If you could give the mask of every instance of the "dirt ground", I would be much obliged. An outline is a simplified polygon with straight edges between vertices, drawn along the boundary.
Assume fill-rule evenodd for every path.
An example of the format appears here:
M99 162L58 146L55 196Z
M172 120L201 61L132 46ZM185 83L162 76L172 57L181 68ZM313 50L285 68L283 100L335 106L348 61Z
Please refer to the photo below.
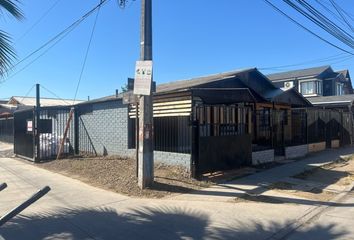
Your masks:
M141 190L137 185L136 171L135 164L135 160L129 159L124 159L116 157L97 157L93 158L85 157L86 158L67 159L63 159L37 164L36 166L74 178L95 186L130 196L140 197L159 198L170 196L172 194L181 193L185 193L202 188L210 186L211 183L204 181L198 181L190 178L188 173L183 169L179 167L172 167L160 164L155 166L154 172L155 176L155 181L152 189Z
M353 183L354 181L354 156L350 156L352 157L342 158L332 163L316 168L307 171L292 177L307 181L313 185L298 186L294 183L282 182L278 182L270 186L271 189L293 195L309 199L321 201L328 201L332 199L337 193L334 189L342 188ZM314 185L313 183L318 183L317 187Z
M303 172L303 173L296 176L295 177L306 180L320 182L329 185L333 184L342 186L351 184L354 180L354 156L345 158L341 158L334 162L312 170Z
M3 151L0 151L0 157L12 157L14 155L12 150L7 150Z

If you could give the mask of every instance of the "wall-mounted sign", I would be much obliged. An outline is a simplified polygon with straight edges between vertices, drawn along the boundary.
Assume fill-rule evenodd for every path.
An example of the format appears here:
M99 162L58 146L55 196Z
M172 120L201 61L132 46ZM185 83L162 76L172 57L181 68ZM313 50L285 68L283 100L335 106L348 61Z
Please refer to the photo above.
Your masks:
M139 95L150 95L151 91L152 71L152 61L137 61L136 64L135 74L134 89L134 94Z
M27 120L27 131L28 133L32 133L33 131L33 121L31 120Z

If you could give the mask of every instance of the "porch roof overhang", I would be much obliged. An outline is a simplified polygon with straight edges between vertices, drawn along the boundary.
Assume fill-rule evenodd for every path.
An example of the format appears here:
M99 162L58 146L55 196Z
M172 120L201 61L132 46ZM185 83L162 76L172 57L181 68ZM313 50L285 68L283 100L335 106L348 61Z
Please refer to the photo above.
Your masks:
M321 107L332 107L330 108L337 107L352 107L354 104L354 94L346 94L348 95L332 96L328 96L316 97L308 98L308 99L314 106Z

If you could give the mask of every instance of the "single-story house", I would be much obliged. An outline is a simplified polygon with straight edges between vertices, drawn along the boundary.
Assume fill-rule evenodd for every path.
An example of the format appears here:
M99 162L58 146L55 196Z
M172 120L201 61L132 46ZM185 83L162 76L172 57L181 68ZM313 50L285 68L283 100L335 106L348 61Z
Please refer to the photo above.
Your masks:
M278 88L265 76L255 68L246 69L160 84L153 95L154 135L154 161L167 164L184 166L194 177L205 173L274 161L275 155L287 158L299 157L309 152L352 142L352 131L342 120L348 116L340 112L330 113L326 110L318 110L294 88ZM134 103L125 103L126 97L130 94L124 93L84 102L74 105L74 114L70 116L72 106L55 106L41 107L38 122L33 111L24 110L15 112L15 122L19 127L15 133L20 135L19 139L27 148L21 148L21 142L15 141L15 153L40 160L56 156L59 144L53 144L53 139L64 139L66 153L102 155L114 155L134 157L136 145L136 120L137 110ZM39 123L39 135L34 136L32 125L28 125L30 121ZM64 138L64 132L68 126L68 132ZM40 145L45 142L45 146Z
M311 103L307 100L293 88L284 90L276 87L260 72L255 68L251 68L184 80L166 83L158 85L153 97L155 146L155 161L160 162L181 165L191 171L195 171L199 173L250 164L252 160L252 152L271 148L273 140L268 128L273 120L270 113L273 111L279 113L278 121L284 123L283 128L279 127L279 140L291 139L292 134L290 113L293 108L301 108L312 107ZM123 95L119 94L85 102L76 105L76 116L79 136L77 146L78 152L90 152L94 154L102 154L130 156L134 156L136 136L135 125L136 109L135 104L123 104ZM232 144L238 144L239 148L232 148ZM223 161L215 161L222 156ZM214 145L222 144L223 148ZM210 141L216 137L218 141ZM209 149L213 149L212 154Z

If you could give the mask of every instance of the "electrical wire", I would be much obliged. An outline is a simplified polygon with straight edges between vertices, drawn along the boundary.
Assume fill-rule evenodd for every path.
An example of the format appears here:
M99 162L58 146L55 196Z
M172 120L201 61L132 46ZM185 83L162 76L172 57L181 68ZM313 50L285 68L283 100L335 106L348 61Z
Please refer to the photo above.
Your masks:
M58 39L63 35L75 28L80 24L99 8L105 4L106 3L110 1L111 0L100 0L102 1L93 8L65 29L53 37L41 46L29 54L21 60L15 64L9 69L4 73L11 71L17 66L31 57ZM3 82L7 81L7 79L6 78Z
M310 33L324 42L342 51L351 55L354 55L354 53L353 53L349 51L344 49L345 48L340 47L333 43L320 36L303 25L291 17L268 0L264 0L264 2L265 2L278 12L280 13L297 25L301 28Z
M329 0L332 5L336 11L337 11L339 15L348 26L351 30L353 33L354 31L354 29L342 13L342 12L338 6L333 0Z
M26 96L22 97L23 98L19 101L21 102L25 99L24 98L28 97L28 96L35 86L35 84L33 85L32 86L25 95Z
M82 78L83 74L86 64L88 56L92 41L93 37L95 31L98 18L100 10L100 8L99 7L96 16L91 33L88 45L86 51L83 63L80 74L79 78L75 92L74 99L73 98L73 103L75 102L77 95L78 91Z
M26 36L42 21L61 0L58 0L54 2L49 8L50 9L47 9L35 23L20 36L17 40L17 42L20 41Z
M52 91L47 88L41 84L40 87L44 89L46 91L54 96L58 99L61 100L67 104L70 105L70 103L66 101L66 100L62 98Z
M349 41L349 43L353 43L354 38L352 35L342 28L340 27L335 23L323 14L310 4L308 3L304 0L297 0L297 1L319 20L322 24L334 33L337 34L334 36L341 36ZM329 32L325 29L329 34L331 32Z
M1 81L0 80L0 84L2 84L6 82L14 77L25 70L40 58L44 55L56 45L63 39L72 31L75 29L73 27L70 31L66 32L66 34L62 36L58 39L43 52L27 64L23 67L11 75L7 78Z
M292 64L277 66L270 67L266 67L258 68L260 70L266 70L281 69L286 68L299 66L313 64L311 63L316 63L331 62L327 64L332 64L336 63L331 61L347 59L347 57L352 57L354 56L349 56L345 53L341 53L339 54L338 54L324 58L320 58L302 62ZM344 55L346 56L343 56Z
M346 11L342 8L339 6L338 6L342 12L346 15L353 21L354 21L354 14L352 14ZM327 5L332 7L332 5L326 1L323 1L323 3L327 4ZM316 0L317 2L319 1L317 0Z
M315 17L311 15L292 2L291 0L282 0L302 15L311 21L331 35L339 40L346 45L352 48L354 48L354 41L347 36L352 37L348 34L338 29L338 26L334 24L335 25L332 24L324 18L323 18L319 15L318 15L311 10L310 5L305 5L305 1L301 0L297 0L298 2L313 14L315 15Z
M341 17L340 17L328 7L321 2L320 0L316 0L317 3L323 8L331 15L335 18L345 27L347 27L346 23L343 21Z

